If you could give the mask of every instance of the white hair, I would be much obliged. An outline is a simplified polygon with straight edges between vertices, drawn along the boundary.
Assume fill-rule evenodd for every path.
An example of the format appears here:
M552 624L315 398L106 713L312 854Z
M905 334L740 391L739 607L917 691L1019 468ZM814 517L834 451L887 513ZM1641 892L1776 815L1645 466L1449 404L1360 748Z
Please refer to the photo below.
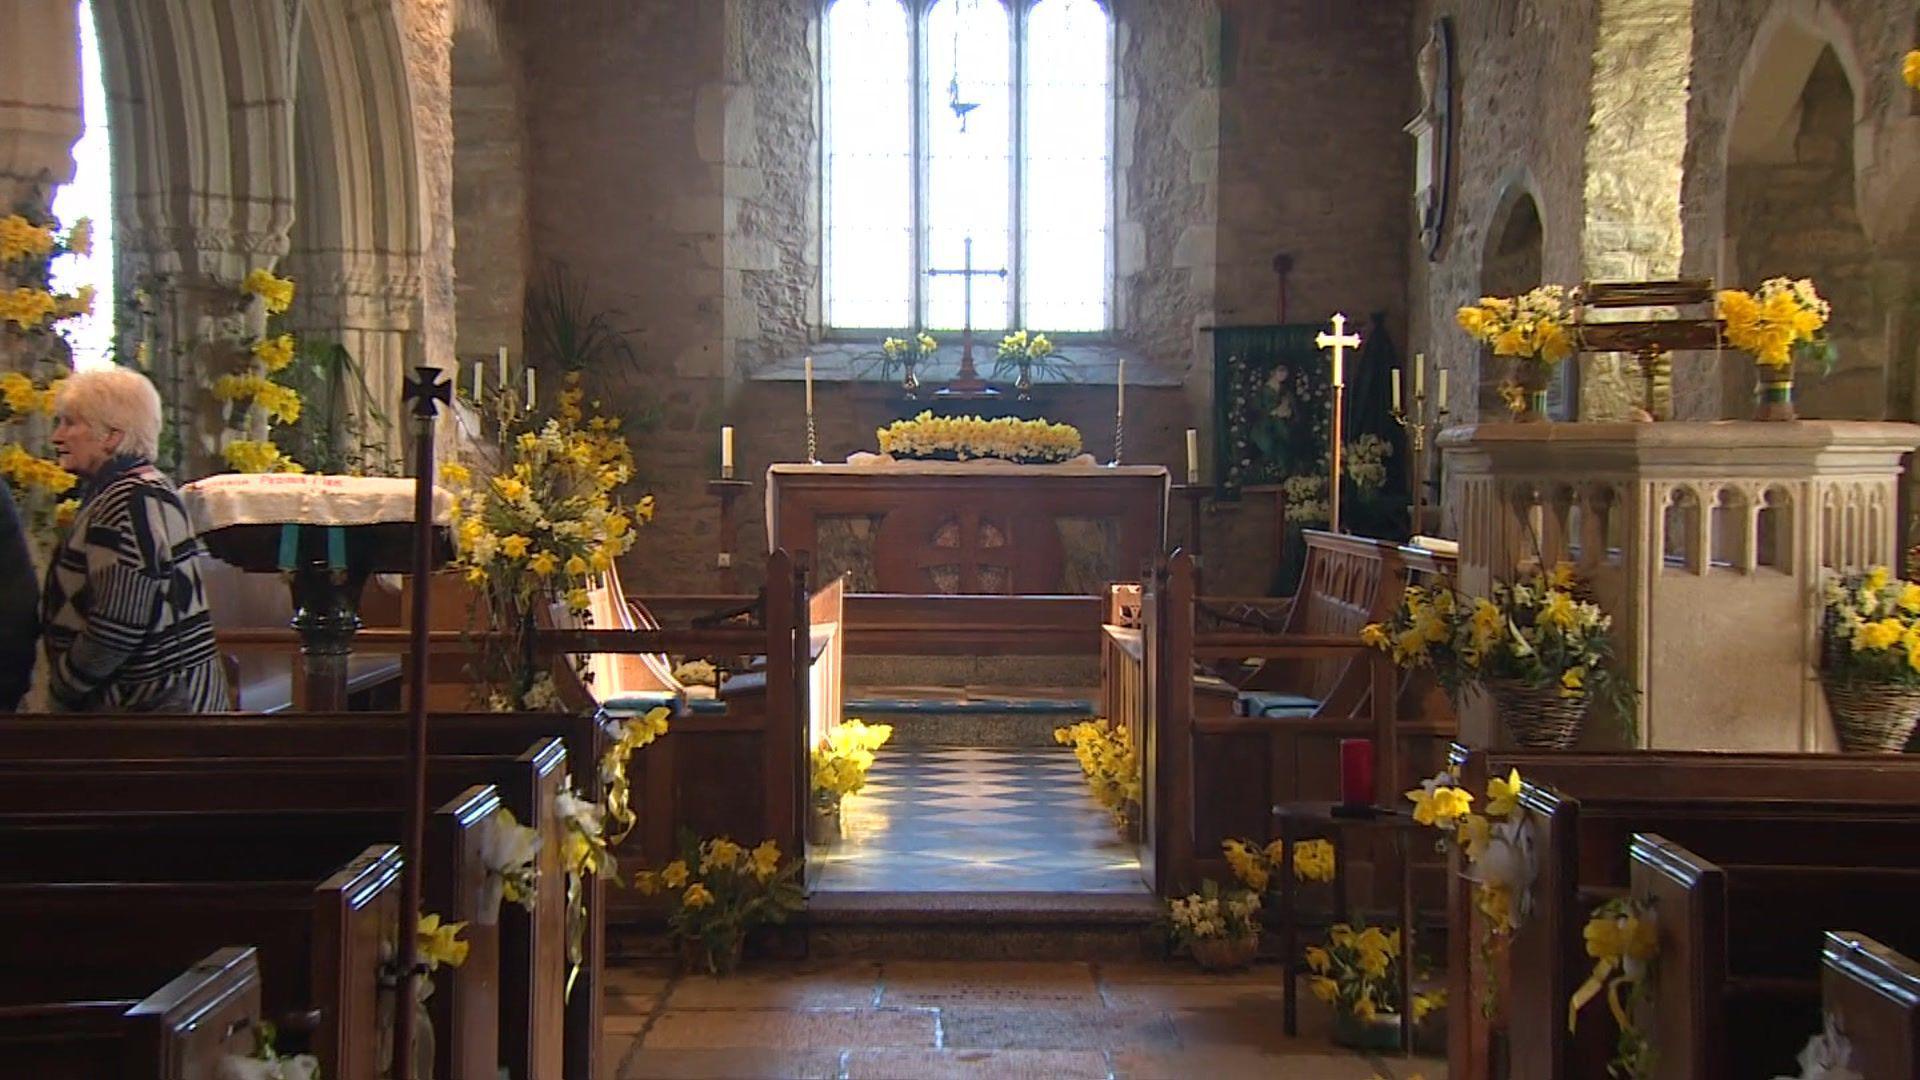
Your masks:
M56 411L72 420L84 421L103 433L117 431L123 435L117 452L137 454L150 460L156 456L162 423L162 405L157 390L145 375L127 368L114 367L78 371L61 382L56 397Z

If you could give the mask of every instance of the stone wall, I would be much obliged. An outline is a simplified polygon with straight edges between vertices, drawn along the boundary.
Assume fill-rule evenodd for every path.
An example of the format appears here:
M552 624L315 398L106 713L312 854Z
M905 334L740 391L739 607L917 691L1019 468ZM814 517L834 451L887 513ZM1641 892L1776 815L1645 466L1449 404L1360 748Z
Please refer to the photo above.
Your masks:
M452 200L456 231L454 253L457 319L456 353L464 360L493 357L498 347L507 346L515 357L522 354L523 299L529 282L526 127L521 110L522 86L517 52L490 27L462 27L454 38L452 55L454 159Z
M796 459L805 447L799 385L774 376L819 344L818 25L814 0L729 0L717 3L594 0L551 7L520 0L508 18L522 32L531 258L566 261L601 304L624 312L643 370L597 387L617 412L657 408L660 422L635 441L642 472L663 511L626 569L635 590L709 588L717 513L704 483L717 473L717 426L736 425L739 475L758 481L770 461ZM1117 348L1139 367L1130 367L1128 461L1160 461L1184 473L1184 427L1207 428L1211 397L1210 324L1271 322L1274 254L1295 256L1293 320L1385 310L1404 328L1410 158L1398 129L1412 110L1406 15L1393 4L1366 4L1358 14L1320 0L1115 0ZM1271 564L1271 506L1254 500L1207 513L1216 583L1263 593ZM822 458L873 447L873 431L900 408L879 386L821 383L817 399ZM1112 386L1048 387L1047 415L1078 424L1103 459L1110 451ZM755 575L764 539L759 487L740 507L743 578Z

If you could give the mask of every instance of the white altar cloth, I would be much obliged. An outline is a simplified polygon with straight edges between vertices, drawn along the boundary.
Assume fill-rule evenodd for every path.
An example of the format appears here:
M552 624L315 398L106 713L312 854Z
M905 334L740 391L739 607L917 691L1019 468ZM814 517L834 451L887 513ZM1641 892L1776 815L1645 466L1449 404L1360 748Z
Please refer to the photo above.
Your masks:
M282 474L220 474L182 486L181 499L197 532L203 534L230 526L252 524L296 524L322 526L351 526L412 522L414 518L415 479L409 478ZM454 497L450 491L436 485L433 498L434 524L443 526L450 521Z

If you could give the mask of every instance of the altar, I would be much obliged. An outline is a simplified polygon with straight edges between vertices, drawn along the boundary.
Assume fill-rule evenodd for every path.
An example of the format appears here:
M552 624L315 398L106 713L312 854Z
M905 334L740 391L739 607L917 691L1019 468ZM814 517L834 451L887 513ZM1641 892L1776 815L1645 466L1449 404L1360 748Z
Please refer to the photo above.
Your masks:
M899 461L871 455L857 464L772 464L767 473L768 544L807 558L818 581L846 574L850 591L860 593L975 595L1095 595L1113 580L1138 580L1145 566L1164 548L1170 475L1159 465L1104 466L1083 462L1054 465L1023 465L1000 461Z

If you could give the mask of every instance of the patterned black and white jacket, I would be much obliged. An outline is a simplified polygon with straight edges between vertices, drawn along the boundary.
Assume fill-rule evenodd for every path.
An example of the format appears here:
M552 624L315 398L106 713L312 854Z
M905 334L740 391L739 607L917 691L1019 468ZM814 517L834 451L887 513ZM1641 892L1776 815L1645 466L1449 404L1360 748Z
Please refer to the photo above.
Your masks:
M228 708L226 679L216 646L198 560L207 557L172 483L145 458L123 455L108 462L85 486L73 525L55 551L42 592L41 626L49 670L49 687L55 707L67 711L216 712Z

